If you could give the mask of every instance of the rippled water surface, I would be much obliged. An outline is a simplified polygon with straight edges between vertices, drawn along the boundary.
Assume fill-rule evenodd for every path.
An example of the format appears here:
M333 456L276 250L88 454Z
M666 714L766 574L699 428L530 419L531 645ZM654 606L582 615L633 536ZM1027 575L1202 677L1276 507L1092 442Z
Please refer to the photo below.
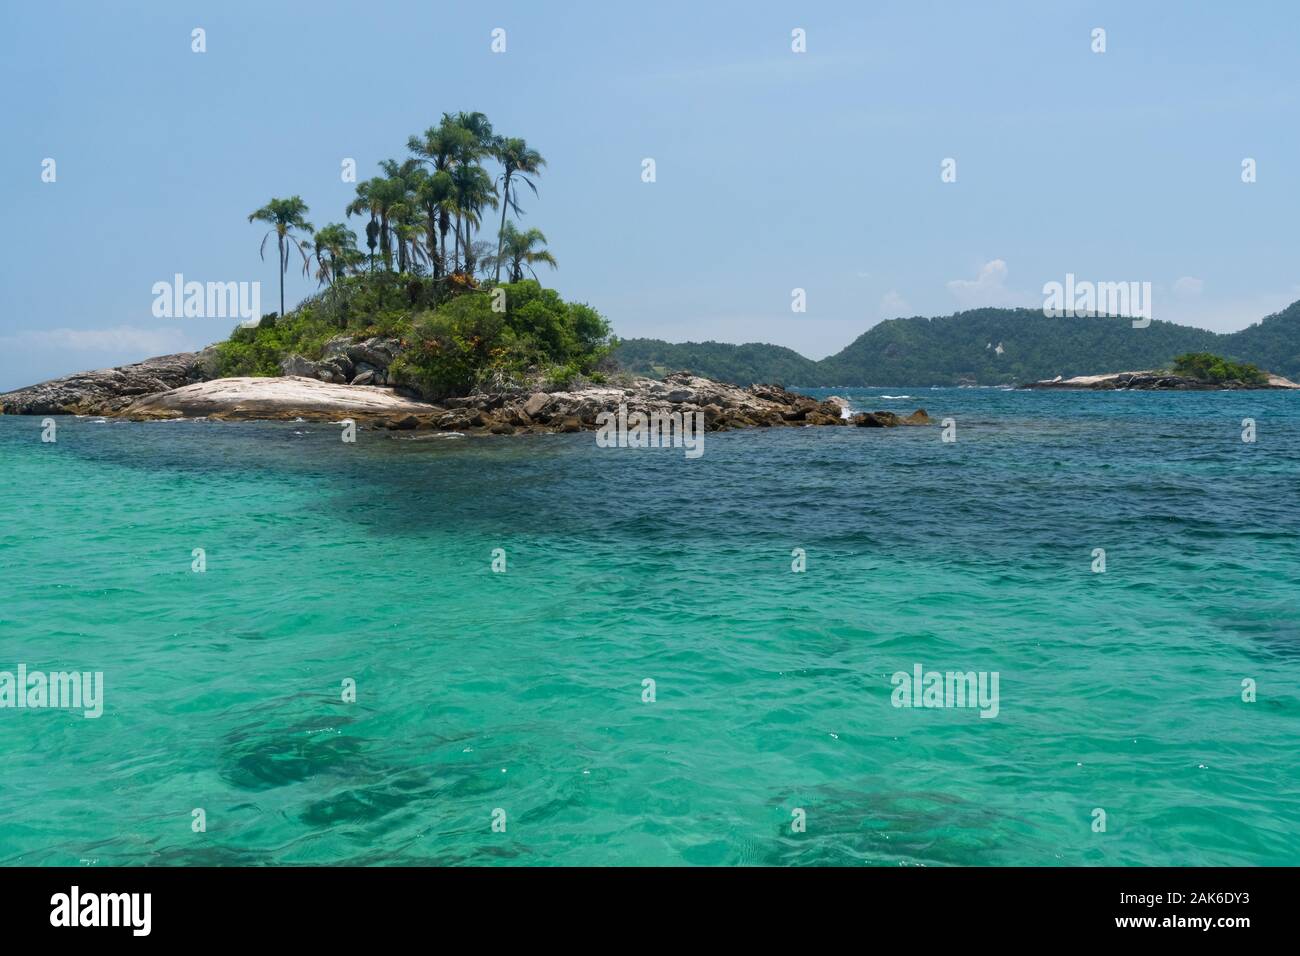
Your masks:
M592 434L458 439L363 431L347 446L335 426L297 423L128 423L60 418L57 443L41 443L39 418L0 418L0 669L103 671L106 704L99 720L64 710L0 709L0 862L44 864L1297 864L1300 848L1300 396L1275 393L1112 394L888 389L849 391L855 406L955 417L958 442L942 443L939 429L775 429L708 435L702 459L674 450L597 449ZM1000 710L893 708L891 673L925 669L999 672ZM1257 420L1258 442L1240 441L1245 417ZM791 832L792 809L807 812L807 833ZM790 572L794 548L806 549L807 572ZM492 549L506 550L507 573L492 573ZM1093 549L1106 549L1107 572L1092 573ZM192 572L192 549L206 550L207 571ZM206 811L207 832L192 832L192 809ZM1242 701L1243 679L1257 683L1258 700ZM1106 810L1106 832L1093 832L1094 808ZM506 811L506 833L491 830L495 809ZM655 680L656 702L642 702L644 679ZM356 703L340 699L347 678L356 681Z

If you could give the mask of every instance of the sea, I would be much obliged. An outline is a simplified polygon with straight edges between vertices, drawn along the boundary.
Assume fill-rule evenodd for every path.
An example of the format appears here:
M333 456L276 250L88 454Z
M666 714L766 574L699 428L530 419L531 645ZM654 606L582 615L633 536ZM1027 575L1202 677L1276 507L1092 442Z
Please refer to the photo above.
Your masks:
M709 433L698 459L677 448L598 448L593 433L478 437L360 429L349 443L338 424L294 422L127 422L86 417L0 417L0 865L685 865L718 866L1296 865L1300 855L1300 395L1280 392L1063 392L895 388L814 390L845 397L856 410L928 411L935 425L903 428L795 427ZM24 673L82 675L99 708L16 683Z

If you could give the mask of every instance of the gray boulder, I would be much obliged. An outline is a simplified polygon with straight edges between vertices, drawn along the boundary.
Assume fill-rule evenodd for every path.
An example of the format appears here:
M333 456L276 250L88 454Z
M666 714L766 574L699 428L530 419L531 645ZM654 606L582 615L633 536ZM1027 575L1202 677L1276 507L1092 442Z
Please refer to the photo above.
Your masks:
M547 406L551 402L551 397L548 393L538 393L531 395L524 403L522 408L525 413L530 416L538 416Z
M280 364L281 373L285 376L292 376L308 378L318 378L318 368L317 364L296 353L282 360Z
M365 364L377 369L386 369L401 350L400 343L397 339L385 338L376 336L351 345L347 348L346 353L349 359L356 364Z

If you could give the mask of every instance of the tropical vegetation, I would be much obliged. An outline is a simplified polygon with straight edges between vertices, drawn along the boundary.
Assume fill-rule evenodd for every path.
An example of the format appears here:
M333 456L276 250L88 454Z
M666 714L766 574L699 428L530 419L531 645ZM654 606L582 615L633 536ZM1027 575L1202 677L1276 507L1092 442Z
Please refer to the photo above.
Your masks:
M310 241L301 238L294 232L311 234L314 228L304 219L309 207L298 195L285 199L272 198L269 203L248 216L248 222L258 221L270 224L272 228L264 235L259 253L264 258L266 242L272 235L276 235L278 250L280 304L282 314L284 310L284 274L287 269L290 249L295 247L302 256L305 270L309 261Z
M1253 364L1235 362L1207 352L1181 354L1174 359L1172 369L1176 374L1203 382L1218 383L1237 381L1247 384L1265 384L1269 377Z
M379 174L358 183L341 222L329 223L318 231L306 220L310 209L300 197L274 198L249 216L249 221L269 224L259 253L276 237L281 310L237 330L216 350L222 375L277 375L289 354L318 359L332 337L381 335L398 338L404 347L391 371L396 380L428 395L447 396L489 383L500 386L532 376L557 384L601 376L601 365L616 344L607 321L589 305L567 302L537 281L537 268L559 266L541 229L520 227L522 188L538 196L537 181L547 161L521 137L497 135L484 113L444 113L439 123L407 139L408 156L380 161ZM304 274L315 277L320 290L288 313L284 305L284 277L295 249L301 257Z

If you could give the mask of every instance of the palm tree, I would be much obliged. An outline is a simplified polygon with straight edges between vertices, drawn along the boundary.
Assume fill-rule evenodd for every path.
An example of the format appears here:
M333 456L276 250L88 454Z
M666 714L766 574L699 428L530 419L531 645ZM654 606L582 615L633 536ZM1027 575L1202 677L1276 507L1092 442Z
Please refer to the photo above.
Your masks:
M469 133L473 140L479 157L490 154L494 138L492 126L486 115L480 112L467 113L462 111L457 113L453 116L443 113L443 123L449 123Z
M375 188L380 222L380 247L384 256L386 269L391 271L393 246L390 240L390 232L395 239L395 223L408 214L410 205L409 195L413 190L412 181L417 172L423 173L419 159L407 159L400 163L389 158L379 164L386 177L381 179ZM405 258L399 249L399 271L405 263Z
M454 190L451 174L443 169L421 179L417 189L417 202L425 212L427 219L425 230L428 247L428 256L433 268L435 277L440 277L445 271L446 235L449 227L450 215L455 211ZM441 255L438 244L439 230L442 236Z
M424 223L420 220L417 209L403 207L403 214L396 222L394 228L399 254L399 272L416 272L418 266L429 264L430 259L429 254L421 240L424 234Z
M507 212L512 209L516 215L524 214L517 201L517 195L512 193L511 186L516 179L524 182L537 195L536 184L527 176L539 174L546 162L537 151L528 147L523 138L502 138L496 143L495 155L504 168L501 177L503 198L501 223L497 250L495 280L499 282Z
M546 245L547 239L538 228L532 228L524 232L518 231L513 222L507 222L502 231L502 251L493 262L499 272L501 264L507 264L509 281L514 282L522 281L525 266L536 280L535 264L544 263L557 269L557 263L552 253L539 247Z
M371 196L374 185L381 181L376 178L356 184L356 197L345 209L345 214L349 217L356 214L366 213L370 216L366 229L367 245L369 250L370 264L370 272L374 271L375 260L374 255L380 230L378 219L377 207Z
M471 276L474 271L474 258L472 244L472 230L481 222L479 213L485 206L495 208L498 204L495 186L485 168L475 164L464 164L456 167L451 175L456 208L464 228L459 240L464 251L463 272Z
M315 234L315 255L318 266L317 275L320 285L328 282L331 286L346 270L349 264L360 255L356 247L357 235L343 224L333 223L322 228Z
M461 145L470 135L467 131L453 126L449 117L445 113L441 126L427 128L423 140L413 135L408 138L408 149L432 167L431 175L423 184L422 204L430 215L430 226L427 231L436 276L445 273L448 267L446 241L452 215L455 211L450 174L462 149ZM440 237L441 256L434 249L435 236Z
M443 113L439 126L426 129L423 139L415 135L408 138L408 149L432 168L432 175L421 202L431 221L436 216L441 255L433 253L433 233L426 230L436 274L444 274L447 270L473 272L476 257L472 240L473 230L480 222L479 214L485 206L497 206L495 186L479 163L481 158L494 154L497 141L487 117L479 112ZM455 220L455 242L449 246L447 238L453 216Z
M458 211L458 244L464 251L463 270L467 275L474 272L474 257L472 241L473 230L480 224L479 213L486 204L495 209L497 204L495 184L480 164L479 160L494 153L496 141L491 124L482 112L458 112L454 116L444 113L442 122L454 133L453 171L454 189Z
M289 246L295 246L303 257L305 265L308 261L308 253L292 231L299 230L310 234L315 230L305 218L309 208L299 196L295 195L287 199L272 198L268 204L249 215L248 222L261 221L273 225L264 237L259 252L263 260L266 241L272 233L276 234L279 252L280 292L280 315L284 316L284 274L287 268Z
M402 183L403 195L401 202L394 205L391 216L394 234L397 240L399 271L413 271L417 265L433 262L436 254L436 247L430 238L428 249L421 241L425 236L427 226L435 226L432 236L436 236L436 222L425 205L426 193L425 185L431 176L418 160L412 159L402 163L397 179Z

